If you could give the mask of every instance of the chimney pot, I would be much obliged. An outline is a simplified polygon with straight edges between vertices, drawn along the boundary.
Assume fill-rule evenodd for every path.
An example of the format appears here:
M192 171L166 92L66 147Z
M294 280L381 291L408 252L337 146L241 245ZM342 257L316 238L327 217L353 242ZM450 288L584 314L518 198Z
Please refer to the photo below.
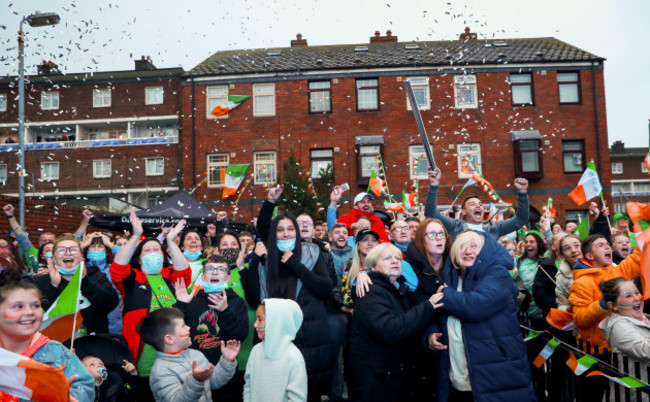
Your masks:
M297 41L298 40L301 40L302 38L302 36L299 32L296 36Z
M374 35L376 36L374 37L378 37L376 38L380 37L380 31L375 31Z
M307 47L308 45L307 40L305 39L303 39L303 37L301 33L299 33L296 35L296 39L292 40L291 41L290 43L291 47Z
M469 27L465 27L465 33L468 34L470 33L470 28Z
M392 35L392 31L391 30L387 30L386 32L386 36L389 37L393 36Z

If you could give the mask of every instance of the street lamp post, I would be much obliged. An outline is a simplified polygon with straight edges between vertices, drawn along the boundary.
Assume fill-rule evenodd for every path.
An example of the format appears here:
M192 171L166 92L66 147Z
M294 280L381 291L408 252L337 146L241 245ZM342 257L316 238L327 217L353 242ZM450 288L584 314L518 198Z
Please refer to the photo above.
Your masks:
M19 67L19 100L18 107L19 119L18 123L19 157L18 167L19 181L19 222L21 227L25 227L24 217L25 205L24 176L25 178L25 149L24 126L24 107L25 103L24 72L24 40L23 23L27 22L30 26L35 27L58 24L60 20L59 14L53 13L40 13L38 12L21 19L18 33Z

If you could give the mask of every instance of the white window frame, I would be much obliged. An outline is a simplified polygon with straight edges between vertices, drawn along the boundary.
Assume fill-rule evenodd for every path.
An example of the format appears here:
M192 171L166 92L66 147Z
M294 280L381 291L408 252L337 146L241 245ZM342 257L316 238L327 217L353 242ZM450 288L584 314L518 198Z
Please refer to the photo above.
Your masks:
M59 179L59 162L43 162L40 164L41 170L41 180L46 181L51 181ZM52 171L56 168L56 174Z
M206 86L206 119L227 119L229 114L225 114L221 116L215 116L210 113L218 104L223 106L227 104L229 92L229 89L227 85L221 85L219 86Z
M410 179L424 180L428 178L428 159L424 147L421 143L420 145L409 145L409 165ZM415 161L419 156L423 156L419 163L420 165L420 169L422 169L422 166L426 166L425 173L418 174L415 170ZM430 147L433 153L433 148L431 145Z
M106 107L110 107L112 102L112 90L109 88L105 88L101 89L97 88L93 90L93 107L95 108Z
M454 91L455 107L461 109L465 109L478 108L477 89L477 82L476 75L456 75L454 78ZM472 98L472 102L467 102L463 100L463 94L469 94Z
M145 175L148 176L160 176L164 175L164 158L162 157L157 157L153 158L145 158ZM156 163L155 170L151 170L150 167L150 161L154 163ZM158 163L155 161L160 161L160 168L159 170Z
M611 166L612 174L622 174L623 172L623 164L619 162L617 163L611 163ZM643 164L642 165L643 167Z
M0 164L0 185L5 185L7 181L8 177L8 165L6 164Z
M327 167L327 165L334 166L333 159L333 148L319 148L315 149L310 149L310 170L312 179L317 179L321 178L320 173L319 175L320 170ZM325 166L320 166L325 162Z
M581 102L580 72L576 71L572 71L568 72L557 72L558 90L558 100L560 104L580 104ZM571 94L568 94L569 96L574 95L578 99L574 100L567 100L562 98L563 89L564 87L566 92L568 88L571 90ZM569 78L570 76L575 75L575 80Z
M253 116L275 116L275 83L264 83L262 84L253 84ZM264 102L270 102L270 110L264 110L263 108ZM258 106L258 102L260 103Z
M7 94L0 94L0 112L4 112L7 111L8 105L8 98Z
M482 173L481 145L482 143L476 142L468 142L464 143L457 143L457 159L458 179L466 179L471 178L471 173L463 173L462 168L462 162L463 158L469 154L473 161L476 168L478 169L479 173Z
M163 86L154 86L150 87L145 87L145 105L149 105L164 104L164 90Z
M41 92L41 110L59 110L59 92Z
M264 185L266 184L271 185L275 184L277 177L277 155L275 151L260 151L258 152L254 152L254 185ZM262 167L265 167L266 173L262 173ZM270 178L266 179L265 175L271 176Z
M641 162L641 172L644 173L649 173L649 170L648 170L646 165L645 162Z
M411 82L412 89L416 96L416 101L417 99L418 91L424 91L425 100L425 104L418 104L419 110L430 110L431 106L429 76L425 77L406 77L406 81ZM408 94L405 94L407 98L407 110L412 110L411 104L408 98Z
M357 111L375 111L379 110L379 87L378 78L360 78L355 81L356 86L357 100ZM368 101L374 101L374 107L367 107ZM374 85L370 85L374 83Z
M320 80L318 81L312 81L308 82L309 100L309 113L332 113L332 84L330 80ZM317 110L316 108L320 106ZM324 97L321 95L324 94Z
M522 73L520 74L510 74L510 82L511 90L512 104L517 106L526 105L534 105L533 80L532 73ZM519 99L515 99L516 93L515 88L525 88L527 89L530 100L529 102L520 102Z
M207 186L210 188L223 188L225 184L225 177L226 171L230 161L230 155L227 153L212 153L206 155L206 159L208 175L208 181ZM212 168L218 168L214 171L218 173L222 168L224 171L224 181L220 183L217 181L213 180ZM226 158L223 160L219 162L218 158Z
M93 178L110 178L112 174L112 164L111 159L102 159L98 160L93 160Z

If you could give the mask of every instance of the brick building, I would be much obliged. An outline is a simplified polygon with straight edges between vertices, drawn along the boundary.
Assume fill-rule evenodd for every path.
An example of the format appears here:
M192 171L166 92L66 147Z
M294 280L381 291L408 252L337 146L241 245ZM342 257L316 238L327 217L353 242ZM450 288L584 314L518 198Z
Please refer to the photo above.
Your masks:
M129 71L60 74L52 62L44 62L38 69L38 75L26 77L25 116L26 169L25 194L29 197L77 205L90 205L122 210L129 202L144 208L176 192L180 186L179 157L179 105L181 68L156 69L150 59L135 60L135 70ZM18 139L18 77L0 79L0 193L14 196L18 195Z
M422 144L404 88L407 79L413 86L437 162L443 172L439 205L450 204L468 177L460 170L461 159L469 153L500 195L509 202L515 200L514 177L523 176L529 178L533 218L549 196L553 198L559 221L577 218L587 206L576 207L566 195L576 186L588 160L595 160L607 193L610 179L603 71L604 59L553 38L481 40L467 29L456 41L401 42L389 31L382 37L378 31L366 44L310 46L300 33L288 48L219 51L182 76L182 186L191 189L212 169L206 184L195 193L200 201L220 201L225 167L229 164L251 163L256 176L251 191L246 193L240 203L241 218L246 219L256 214L256 204L265 195L263 185L281 179L281 165L292 149L306 171L332 164L337 183L350 183L347 200L364 188L380 153L386 168L389 188L395 195L408 188L411 179L420 178L422 202L427 191L426 162L416 172L412 160L423 153ZM233 95L248 95L252 97L227 115L216 117L209 112Z
M650 191L649 174L644 161L648 151L647 147L626 147L622 141L617 141L612 144L610 151L610 157L612 178L611 183L611 191L615 212L625 212L625 203L628 201L636 201L644 203L650 203Z

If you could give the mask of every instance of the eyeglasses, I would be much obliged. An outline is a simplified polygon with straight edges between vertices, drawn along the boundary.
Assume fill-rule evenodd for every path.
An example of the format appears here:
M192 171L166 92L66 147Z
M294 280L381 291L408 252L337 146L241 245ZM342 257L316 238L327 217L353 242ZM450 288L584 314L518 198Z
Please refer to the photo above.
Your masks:
M392 230L397 232L399 232L397 233L404 231L409 231L411 228L408 226L404 226L400 227L396 227Z
M443 239L447 237L447 234L444 232L429 232L425 234L426 237L433 240L434 239Z
M310 222L297 222L298 226L301 227L311 227L314 225Z
M72 247L60 247L56 248L56 253L60 256L65 255L67 251L68 252L72 255L76 255L80 254L80 249L77 245Z
M223 267L205 267L204 270L204 272L209 274L214 273L221 274L228 273L228 269Z

